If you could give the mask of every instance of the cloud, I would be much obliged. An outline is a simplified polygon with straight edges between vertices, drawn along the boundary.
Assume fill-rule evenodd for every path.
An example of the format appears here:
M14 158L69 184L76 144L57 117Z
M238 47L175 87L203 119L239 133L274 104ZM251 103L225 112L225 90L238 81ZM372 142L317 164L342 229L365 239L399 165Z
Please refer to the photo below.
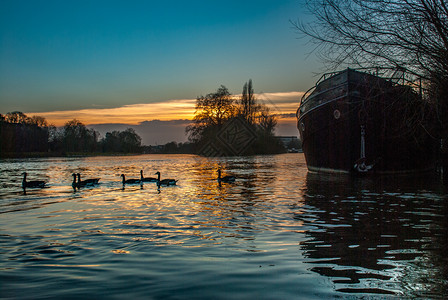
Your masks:
M187 142L187 137L185 133L185 127L189 125L192 121L183 119L179 119L177 120L172 120L166 121L158 120L144 121L136 125L121 123L99 124L94 124L88 125L89 128L93 128L100 133L103 138L107 132L118 131L122 131L131 128L135 130L138 135L142 138L142 144L147 145L159 145L174 141L177 142Z
M285 103L293 103L297 104L301 101L300 100L304 94L304 92L292 91L294 92L285 92L269 93L265 93L257 94L258 99L268 99L274 102Z
M289 113L285 114L279 114L275 115L278 117L276 118L285 119L296 118L296 113Z
M184 99L182 100L173 100L165 102L127 105L115 108L106 108L100 109L96 108L66 111L57 111L38 113L26 113L29 115L38 115L46 118L48 122L58 126L63 126L66 122L75 118L85 124L112 124L123 123L136 125L146 120L153 120L192 119L195 109L195 99Z

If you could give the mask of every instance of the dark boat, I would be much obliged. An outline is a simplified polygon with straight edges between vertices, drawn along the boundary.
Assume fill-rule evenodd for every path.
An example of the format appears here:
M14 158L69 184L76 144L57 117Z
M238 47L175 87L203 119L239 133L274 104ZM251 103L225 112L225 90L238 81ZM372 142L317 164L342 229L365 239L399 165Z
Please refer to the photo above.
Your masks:
M434 169L435 157L435 144L424 125L425 102L419 92L409 85L401 83L362 71L351 69L347 69L343 71L324 75L302 98L297 113L298 127L307 164L309 171L353 173L401 173L426 171Z

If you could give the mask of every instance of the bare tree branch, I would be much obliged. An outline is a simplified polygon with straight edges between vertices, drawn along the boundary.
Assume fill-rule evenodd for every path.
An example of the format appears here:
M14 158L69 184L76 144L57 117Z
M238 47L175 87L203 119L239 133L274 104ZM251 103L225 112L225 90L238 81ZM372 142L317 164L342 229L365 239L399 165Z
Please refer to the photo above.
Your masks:
M428 79L433 70L448 71L448 7L444 0L313 0L307 1L307 7L316 18L315 22L306 25L298 22L292 22L295 29L302 35L307 36L316 44L320 55L329 62L329 69L334 69L342 65L352 65L362 67L380 66L388 68L401 67L414 74Z

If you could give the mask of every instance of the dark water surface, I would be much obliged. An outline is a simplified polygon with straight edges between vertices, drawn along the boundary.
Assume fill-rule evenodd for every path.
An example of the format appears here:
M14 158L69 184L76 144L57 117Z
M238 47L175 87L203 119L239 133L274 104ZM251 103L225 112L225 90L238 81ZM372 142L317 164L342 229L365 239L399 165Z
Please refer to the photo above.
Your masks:
M335 298L444 298L448 293L448 204L446 187L435 177L396 177L358 178L316 175L307 172L303 154L284 155L229 158L204 158L187 155L153 155L114 157L2 160L0 164L0 297L16 299L70 298L109 299L312 299ZM179 179L178 186L157 188L154 183L122 187L119 175L123 173L129 178L138 178L141 168L150 177L158 170L166 177ZM72 172L80 172L85 177L101 177L100 186L74 191L71 186ZM22 173L27 170L29 180L44 179L49 182L48 188L21 190ZM235 183L218 185L216 179L218 167L238 178Z

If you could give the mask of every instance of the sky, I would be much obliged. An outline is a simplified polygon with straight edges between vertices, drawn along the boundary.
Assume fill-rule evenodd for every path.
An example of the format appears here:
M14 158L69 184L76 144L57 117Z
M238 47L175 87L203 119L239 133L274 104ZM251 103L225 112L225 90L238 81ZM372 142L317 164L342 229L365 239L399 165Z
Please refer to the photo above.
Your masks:
M0 5L0 113L21 111L28 115L41 115L57 127L75 118L87 125L105 130L131 125L144 132L143 142L151 144L170 141L170 132L164 138L153 138L156 124L175 129L193 117L195 98L216 91L220 85L226 86L233 95L241 94L244 83L252 79L255 92L259 99L282 117L278 135L298 135L291 115L297 108L301 94L313 85L321 68L311 46L294 31L290 21L306 21L312 18L304 13L303 0L289 0L167 1L82 1L39 1L1 0ZM181 139L177 134L173 139Z

